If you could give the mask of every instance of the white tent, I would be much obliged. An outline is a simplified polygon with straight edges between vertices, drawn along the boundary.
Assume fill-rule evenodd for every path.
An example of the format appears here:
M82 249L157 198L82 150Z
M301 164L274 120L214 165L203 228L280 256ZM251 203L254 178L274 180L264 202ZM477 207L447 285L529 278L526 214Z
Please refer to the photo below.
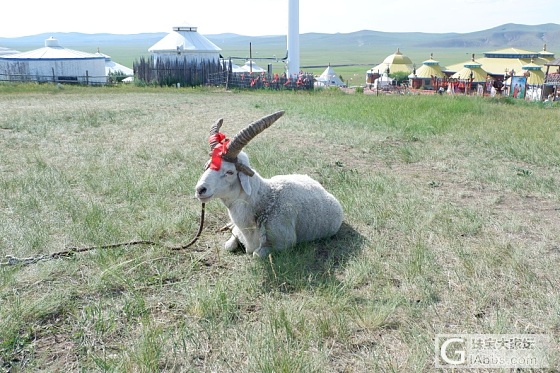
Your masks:
M246 70L238 65L233 63L231 63L231 72L236 73L241 73L246 72ZM222 63L223 69L229 69L230 65L229 61L227 60L222 60Z
M132 69L125 66L112 61L111 57L102 53L98 50L95 55L103 56L105 59L105 70L107 75L120 72L127 76L134 76L133 71Z
M251 60L248 60L241 68L242 70L246 72L259 73L266 72L266 70L255 64L255 62Z
M320 76L315 79L316 81L316 85L319 86L324 86L326 87L331 86L335 86L342 87L346 86L342 80L340 78L335 72L333 68L329 64L328 66Z
M375 80L372 88L374 89L381 88L389 86L393 84L393 79L388 76L387 72L384 72L382 76L381 76Z

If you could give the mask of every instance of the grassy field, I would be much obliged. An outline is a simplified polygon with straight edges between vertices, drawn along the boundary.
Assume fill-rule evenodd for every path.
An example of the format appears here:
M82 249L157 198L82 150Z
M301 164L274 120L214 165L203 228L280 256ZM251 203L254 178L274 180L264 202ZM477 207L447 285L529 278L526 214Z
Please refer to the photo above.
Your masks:
M433 372L434 368L434 339L438 333L532 333L550 335L558 344L560 336L560 163L559 106L503 99L430 95L375 96L327 90L320 92L227 92L222 90L120 87L91 88L44 85L0 85L0 261L7 255L22 257L50 254L72 246L81 247L140 239L155 241L159 244L94 250L68 258L0 268L0 366L2 371L89 372ZM228 235L216 231L227 222L226 210L218 200L207 204L205 228L199 241L186 251L168 251L162 246L186 243L195 235L201 206L193 197L194 187L208 158L207 133L214 120L224 117L223 131L230 136L253 120L282 108L287 114L247 146L254 167L266 178L279 173L306 173L317 179L343 203L346 221L336 237L298 246L264 260L220 251ZM559 349L551 348L551 372L559 372Z

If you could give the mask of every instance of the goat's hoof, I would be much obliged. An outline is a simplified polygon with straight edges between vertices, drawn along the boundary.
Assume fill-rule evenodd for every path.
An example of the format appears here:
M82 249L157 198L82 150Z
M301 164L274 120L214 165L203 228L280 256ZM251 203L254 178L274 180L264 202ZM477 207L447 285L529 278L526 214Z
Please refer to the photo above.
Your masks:
M239 242L236 237L232 236L224 245L224 249L227 251L232 252L237 250L239 246Z
M271 249L267 247L263 247L258 249L253 252L253 257L260 258L266 258L271 251Z

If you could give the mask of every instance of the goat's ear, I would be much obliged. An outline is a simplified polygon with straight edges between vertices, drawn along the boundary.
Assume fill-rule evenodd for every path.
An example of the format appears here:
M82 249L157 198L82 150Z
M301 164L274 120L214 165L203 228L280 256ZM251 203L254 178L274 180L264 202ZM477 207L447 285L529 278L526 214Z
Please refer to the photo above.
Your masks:
M242 172L238 172L238 176L240 180L241 185L244 191L247 195L251 195L251 190L252 192L250 181L250 177L244 173Z

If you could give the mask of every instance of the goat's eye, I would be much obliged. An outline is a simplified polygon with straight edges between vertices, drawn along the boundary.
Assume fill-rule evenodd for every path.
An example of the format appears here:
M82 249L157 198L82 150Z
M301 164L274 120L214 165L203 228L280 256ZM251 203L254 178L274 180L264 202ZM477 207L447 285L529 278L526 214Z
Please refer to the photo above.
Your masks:
M227 172L226 170L226 175L232 175L235 173L233 171L229 170Z

